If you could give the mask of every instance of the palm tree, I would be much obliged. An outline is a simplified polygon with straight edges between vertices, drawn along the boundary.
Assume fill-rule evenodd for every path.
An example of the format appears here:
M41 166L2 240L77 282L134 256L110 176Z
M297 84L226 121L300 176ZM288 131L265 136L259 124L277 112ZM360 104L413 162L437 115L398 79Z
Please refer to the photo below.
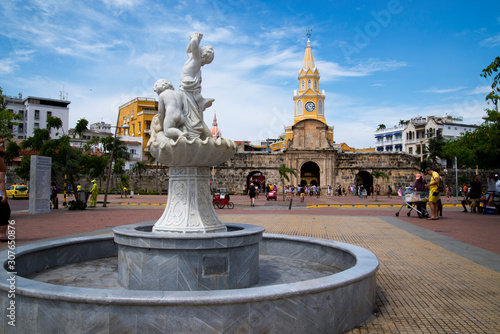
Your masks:
M141 188L141 176L146 170L146 166L144 162L140 161L139 161L132 167L132 171L138 175L139 183L139 192Z
M378 179L380 178L384 179L389 180L389 176L384 172L376 170L374 170L371 174L376 180L377 183L375 184L378 184ZM378 201L378 194L376 191L376 200L374 201Z
M75 133L77 133L79 135L80 139L80 148L82 147L83 135L83 134L88 128L87 129L88 122L85 118L81 118L83 119L78 120L76 125L75 128Z
M377 130L382 130L386 129L386 125L384 124L379 124Z
M289 174L293 174L296 178L297 176L296 170L286 167L285 164L282 164L278 171L280 175L282 181L283 191L283 202L285 199L285 189L284 180L289 181L290 179L288 175Z

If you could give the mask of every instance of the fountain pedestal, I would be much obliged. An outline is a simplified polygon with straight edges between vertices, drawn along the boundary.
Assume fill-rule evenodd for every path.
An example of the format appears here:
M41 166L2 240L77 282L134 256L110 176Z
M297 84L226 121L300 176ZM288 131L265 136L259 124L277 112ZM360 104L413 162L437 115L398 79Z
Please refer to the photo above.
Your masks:
M169 192L166 209L153 228L153 232L201 233L218 232L222 232L226 231L226 227L217 216L213 207L212 200L210 193L210 167L170 167L169 172Z
M191 234L171 233L151 233L151 225L134 224L114 228L115 241L118 246L118 280L121 286L130 290L140 290L187 291L233 289L250 287L258 283L259 277L259 243L262 239L264 227L242 224L229 224L228 230L218 233L195 233Z

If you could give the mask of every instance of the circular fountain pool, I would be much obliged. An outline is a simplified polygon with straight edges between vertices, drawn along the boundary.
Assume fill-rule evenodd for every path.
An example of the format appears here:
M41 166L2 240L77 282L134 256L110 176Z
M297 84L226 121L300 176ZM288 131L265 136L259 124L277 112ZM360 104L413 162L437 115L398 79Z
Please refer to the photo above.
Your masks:
M0 305L5 310L14 303L16 327L9 326L9 317L0 320L1 331L5 333L34 332L98 332L121 333L125 332L204 333L242 332L247 333L301 333L320 332L339 333L349 330L366 320L372 313L375 304L376 276L378 261L375 255L367 250L353 245L327 240L293 236L264 234L259 249L261 282L252 287L220 290L179 291L127 290L116 283L116 271L110 270L106 287L91 277L85 285L75 286L65 283L51 284L37 280L50 270L71 271L70 265L79 265L83 268L90 262L90 268L105 266L107 262L118 256L118 247L112 235L95 236L44 242L18 247L16 251L16 276L7 271L6 260L0 271ZM9 292L14 287L15 298L9 298ZM5 250L2 254L3 260L9 256ZM229 228L239 224L228 224ZM304 276L305 270L311 273ZM80 278L86 274L77 274Z

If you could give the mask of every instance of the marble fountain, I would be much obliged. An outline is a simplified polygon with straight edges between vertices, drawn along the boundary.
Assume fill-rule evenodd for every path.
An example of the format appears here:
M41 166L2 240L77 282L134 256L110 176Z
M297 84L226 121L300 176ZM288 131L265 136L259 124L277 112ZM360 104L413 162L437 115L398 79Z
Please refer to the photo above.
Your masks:
M187 50L188 58L182 70L180 89L176 92L167 80L159 79L153 88L159 95L159 111L153 120L149 150L158 161L169 166L169 195L164 213L158 220L116 227L113 234L48 241L17 247L15 269L8 266L9 250L1 252L2 266L0 270L0 304L5 314L0 320L0 332L7 333L340 333L350 330L370 317L375 307L376 277L378 261L375 255L367 250L353 245L327 240L293 236L265 234L262 227L237 223L223 224L215 213L210 192L210 166L221 164L231 158L237 149L233 141L221 138L214 140L203 120L203 111L213 103L213 99L205 99L201 94L201 67L212 62L214 53L210 46L200 46L202 34L192 33ZM12 327L12 314L16 325Z

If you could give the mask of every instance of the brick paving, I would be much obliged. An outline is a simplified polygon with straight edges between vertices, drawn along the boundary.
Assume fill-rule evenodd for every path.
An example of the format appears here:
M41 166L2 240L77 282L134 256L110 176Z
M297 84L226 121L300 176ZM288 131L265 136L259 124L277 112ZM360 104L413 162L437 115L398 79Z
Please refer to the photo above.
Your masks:
M377 277L377 304L372 317L349 333L500 333L500 215L484 215L461 212L462 208L451 205L456 201L445 202L444 216L438 222L417 218L414 213L408 218L407 209L403 209L398 218L394 215L402 203L399 198L360 199L356 197L337 197L307 198L303 205L294 199L292 209L288 211L288 203L282 201L268 202L262 195L256 202L256 207L250 207L248 197L232 195L231 199L236 205L233 210L223 209L216 210L223 222L256 224L265 227L267 233L298 235L335 240L360 246L370 250L379 257L380 267ZM113 195L107 198L112 202L104 209L100 203L97 208L74 212L63 208L44 214L31 215L24 211L14 211L12 217L16 222L16 239L19 244L46 239L78 235L111 233L111 228L115 226L158 219L164 210L165 196L136 196L126 199Z

